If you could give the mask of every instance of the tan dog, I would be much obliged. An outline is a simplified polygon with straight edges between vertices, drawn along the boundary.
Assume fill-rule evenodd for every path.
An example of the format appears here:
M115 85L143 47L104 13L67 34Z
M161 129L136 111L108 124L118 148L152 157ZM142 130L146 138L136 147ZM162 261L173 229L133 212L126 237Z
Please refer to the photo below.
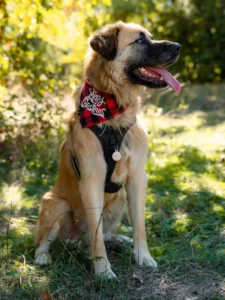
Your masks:
M49 251L50 244L57 236L74 238L78 237L80 233L89 229L90 249L94 265L95 274L103 274L110 278L115 277L107 257L103 233L112 231L120 219L128 202L131 221L133 229L134 255L137 264L157 267L156 263L150 254L147 246L144 214L146 197L147 181L145 170L148 148L148 141L146 132L138 115L143 86L151 88L162 88L169 85L176 91L180 91L180 85L163 67L167 66L176 61L179 55L180 45L167 41L155 41L147 30L139 25L118 22L113 25L106 26L92 36L89 41L90 46L84 66L84 81L88 79L96 90L115 95L116 102L121 107L128 107L125 111L97 126L104 131L108 127L118 130L128 128L119 151L122 156L116 165L110 181L122 184L121 190L114 193L104 193L104 186L106 178L107 166L101 143L94 133L88 128L82 128L78 111L80 104L81 87L76 94L76 110L69 123L69 130L61 149L58 180L52 190L43 196L40 209L37 241L38 247L35 253L35 262L40 265L51 263ZM74 171L71 161L71 155L76 157L81 175L80 181Z

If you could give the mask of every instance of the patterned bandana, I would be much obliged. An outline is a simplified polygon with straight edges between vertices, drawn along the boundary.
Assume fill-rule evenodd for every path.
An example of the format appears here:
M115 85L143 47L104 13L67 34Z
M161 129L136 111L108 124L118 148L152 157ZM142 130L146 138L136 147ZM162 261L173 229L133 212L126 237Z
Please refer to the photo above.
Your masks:
M97 91L92 84L88 81L86 81L83 87L81 94L80 101L80 105L78 111L80 117L80 121L83 128L93 126L93 125L105 122L124 112L128 108L129 104L124 107L120 107L117 103L114 95L103 92Z

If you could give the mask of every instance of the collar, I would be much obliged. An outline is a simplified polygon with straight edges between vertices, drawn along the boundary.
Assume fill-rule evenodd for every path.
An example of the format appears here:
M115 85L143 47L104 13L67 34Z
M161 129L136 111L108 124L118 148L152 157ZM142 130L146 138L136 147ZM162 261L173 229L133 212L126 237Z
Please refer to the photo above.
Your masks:
M115 96L111 94L99 91L97 91L91 83L91 82L87 80L84 85L81 94L80 101L80 105L78 111L80 118L80 122L83 128L93 126L97 124L105 122L124 112L129 106L129 105L122 107L117 104Z

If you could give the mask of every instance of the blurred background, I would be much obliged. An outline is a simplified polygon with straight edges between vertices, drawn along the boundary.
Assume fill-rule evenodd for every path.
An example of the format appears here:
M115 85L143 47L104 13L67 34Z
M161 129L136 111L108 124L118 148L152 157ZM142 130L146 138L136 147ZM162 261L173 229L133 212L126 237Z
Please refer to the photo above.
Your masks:
M180 277L187 279L186 285L180 285L178 291L203 291L199 299L220 293L212 288L217 285L224 291L223 285L225 254L224 250L225 184L225 33L225 0L172 0L166 1L152 0L0 0L0 258L7 258L1 268L3 281L0 280L1 299L18 299L18 295L23 295L23 299L36 299L40 283L46 285L50 292L54 290L60 299L90 299L88 295L93 294L93 299L101 299L101 293L110 297L107 290L95 289L91 280L80 293L63 272L69 265L60 267L56 264L51 274L47 271L37 272L29 267L21 256L22 252L28 261L32 262L34 248L32 228L36 225L40 196L53 185L57 176L57 171L59 148L67 129L65 120L73 110L72 95L81 79L83 61L85 57L88 37L99 27L119 20L141 24L150 31L155 39L164 39L179 42L182 46L181 54L177 63L169 68L170 72L177 75L183 87L179 95L169 89L159 92L154 91L151 98L144 101L142 115L148 127L150 152L146 168L149 180L146 215L148 238L154 256L163 270L174 270L173 279ZM161 299L189 299L189 292L179 298L173 289L171 297L162 292ZM125 298L119 298L118 286L111 286L118 297L109 299L128 299L129 289L124 288ZM131 234L126 217L121 228L127 235ZM58 252L65 256L64 249L59 244ZM129 264L128 255L123 257L123 262ZM70 295L66 288L68 281L71 286ZM154 286L160 286L160 274ZM53 286L59 276L58 287ZM68 298L60 296L60 289ZM81 270L80 279L83 285L83 274ZM161 275L165 285L165 274ZM137 287L130 282L131 289ZM225 299L219 296L211 299ZM63 287L64 276L67 281ZM196 286L191 285L196 280Z

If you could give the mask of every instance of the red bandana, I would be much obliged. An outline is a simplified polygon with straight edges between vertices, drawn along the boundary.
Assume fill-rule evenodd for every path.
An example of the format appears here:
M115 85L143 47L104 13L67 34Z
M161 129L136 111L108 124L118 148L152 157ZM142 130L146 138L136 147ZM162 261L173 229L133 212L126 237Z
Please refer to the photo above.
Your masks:
M117 103L114 95L103 92L97 91L89 81L86 81L84 85L81 93L79 110L78 111L80 117L80 121L83 128L86 127L90 127L96 124L102 123L124 112L128 108L128 104L124 107L120 107Z

